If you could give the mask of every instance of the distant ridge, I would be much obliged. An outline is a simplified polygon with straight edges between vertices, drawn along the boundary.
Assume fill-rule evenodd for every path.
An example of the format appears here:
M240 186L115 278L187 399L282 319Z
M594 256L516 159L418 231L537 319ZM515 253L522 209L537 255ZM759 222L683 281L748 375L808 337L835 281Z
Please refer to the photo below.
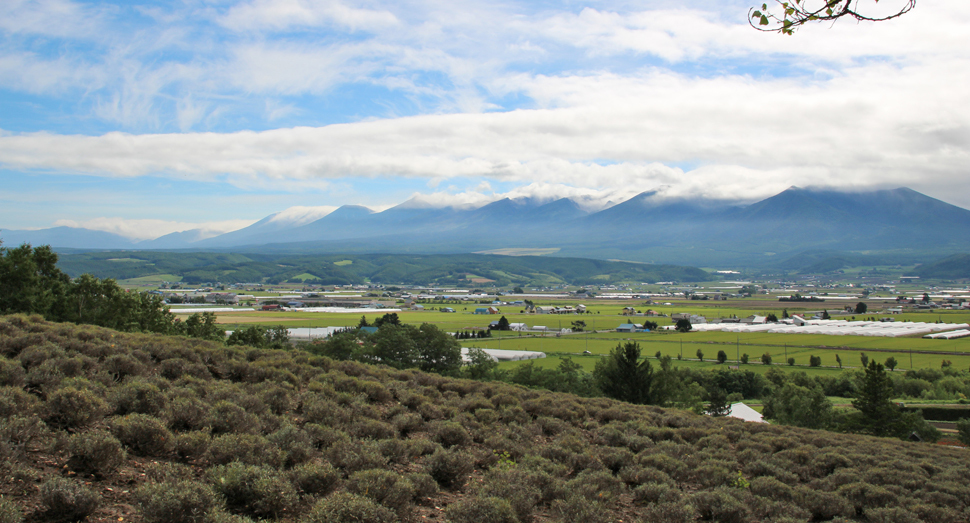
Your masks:
M24 241L64 248L227 249L279 253L371 252L429 253L459 253L506 250L510 252L539 249L565 256L695 265L772 266L803 253L824 251L849 255L893 255L930 260L970 250L970 211L905 188L885 190L848 192L791 187L778 194L746 206L711 200L664 197L658 191L647 191L598 212L588 213L574 200L501 199L477 208L435 207L416 198L380 212L356 205L345 205L320 218L302 222L271 215L246 228L202 240L198 232L187 231L140 243L107 233L62 227L37 231L1 231L0 236L8 246ZM828 261L818 267L834 266L838 261Z

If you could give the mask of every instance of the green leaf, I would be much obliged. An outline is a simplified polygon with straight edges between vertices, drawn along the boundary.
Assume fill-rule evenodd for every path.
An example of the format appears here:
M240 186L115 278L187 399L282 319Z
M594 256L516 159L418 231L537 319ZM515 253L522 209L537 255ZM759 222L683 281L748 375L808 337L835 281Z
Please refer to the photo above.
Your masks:
M769 25L769 21L767 17L763 15L762 15L760 20L759 25Z
M759 11L754 11L752 14L752 18L759 19L762 15L763 14Z
M764 11L767 10L767 4L763 4L762 10Z

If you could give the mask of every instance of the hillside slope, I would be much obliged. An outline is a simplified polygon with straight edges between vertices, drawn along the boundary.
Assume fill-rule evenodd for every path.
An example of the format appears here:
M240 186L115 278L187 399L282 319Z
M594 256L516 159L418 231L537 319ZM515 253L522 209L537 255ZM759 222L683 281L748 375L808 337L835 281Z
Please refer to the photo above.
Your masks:
M36 317L0 317L0 450L3 454L0 511L11 522L19 510L31 523L70 518L99 522L243 522L255 517L283 521L367 521L539 522L676 521L962 521L968 518L970 454L960 449L702 417L685 412L529 390L504 384L477 382L322 358L299 351L260 351L178 338L123 334L104 329L45 322Z

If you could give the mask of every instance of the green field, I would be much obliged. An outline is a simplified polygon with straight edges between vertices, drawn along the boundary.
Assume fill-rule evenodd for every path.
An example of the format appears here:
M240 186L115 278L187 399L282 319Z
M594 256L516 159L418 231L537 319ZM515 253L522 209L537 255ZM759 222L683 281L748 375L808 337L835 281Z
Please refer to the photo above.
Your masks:
M749 367L761 369L760 355L768 352L775 363L784 365L788 357L794 357L798 369L808 369L809 356L820 356L823 369L810 369L815 372L837 372L836 353L840 356L845 367L859 367L861 352L865 352L870 358L880 362L891 356L898 361L897 370L932 367L939 368L943 360L950 360L956 368L970 368L970 338L951 340L933 340L918 338L892 338L798 334L699 332L684 333L664 332L630 334L610 332L580 333L557 337L553 335L540 336L513 332L494 333L495 337L483 340L463 340L463 345L516 350L542 351L550 355L580 355L587 349L595 356L606 354L619 343L628 340L640 342L644 354L652 356L657 352L674 357L681 355L686 359L696 359L697 349L703 350L705 359L713 360L719 350L725 350L731 363L741 354L749 354ZM295 312L260 312L219 314L220 321L228 328L242 324L285 325L292 328L302 327L355 326L363 315L371 323L385 313L381 311L362 309L361 314L330 314ZM511 323L525 323L530 326L543 325L552 330L570 327L573 321L584 320L589 330L610 330L627 321L643 322L643 317L625 317L614 314L623 308L624 303L592 304L591 310L605 312L600 314L574 315L546 315L503 313ZM448 332L483 329L501 316L470 314L476 305L459 307L457 313L443 313L435 311L405 311L398 313L403 322L412 324L431 323ZM946 312L946 322L970 322L970 312ZM931 314L908 314L914 320L933 321L937 313ZM664 324L670 324L669 318L645 318ZM729 308L725 311L744 309Z

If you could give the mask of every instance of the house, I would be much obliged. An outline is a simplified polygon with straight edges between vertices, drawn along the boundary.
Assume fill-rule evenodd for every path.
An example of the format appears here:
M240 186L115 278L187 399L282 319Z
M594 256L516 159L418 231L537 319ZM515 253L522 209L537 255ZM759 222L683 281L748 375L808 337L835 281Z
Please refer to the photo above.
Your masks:
M763 418L762 414L743 403L739 402L740 403L735 403L730 406L730 410L727 416L743 420L744 421L759 423L766 423Z
M580 314L585 314L587 309L585 305L581 304L580 304L576 306L576 312Z
M501 312L500 311L497 307L491 306L487 308L488 314L498 314Z
M450 313L454 313L456 312L454 308L448 307L439 308L440 312Z
M637 324L628 323L626 324L621 324L616 328L616 332L621 333L633 333L639 330Z
M673 322L676 322L682 319L690 320L691 314L689 313L673 313L670 317Z
M535 307L535 312L541 314L552 314L556 312L556 307L552 306L539 306Z
M739 323L746 324L765 324L767 321L765 316L756 315L752 315L748 317L741 319Z
M634 307L624 307L621 313L621 315L635 315L636 311Z
M476 308L474 312L474 314L490 314L488 308Z
M422 311L424 310L424 306L420 304L415 303L410 306L411 311L412 310L418 311Z
M525 323L510 323L509 326L512 331L526 331L529 329L528 328Z

